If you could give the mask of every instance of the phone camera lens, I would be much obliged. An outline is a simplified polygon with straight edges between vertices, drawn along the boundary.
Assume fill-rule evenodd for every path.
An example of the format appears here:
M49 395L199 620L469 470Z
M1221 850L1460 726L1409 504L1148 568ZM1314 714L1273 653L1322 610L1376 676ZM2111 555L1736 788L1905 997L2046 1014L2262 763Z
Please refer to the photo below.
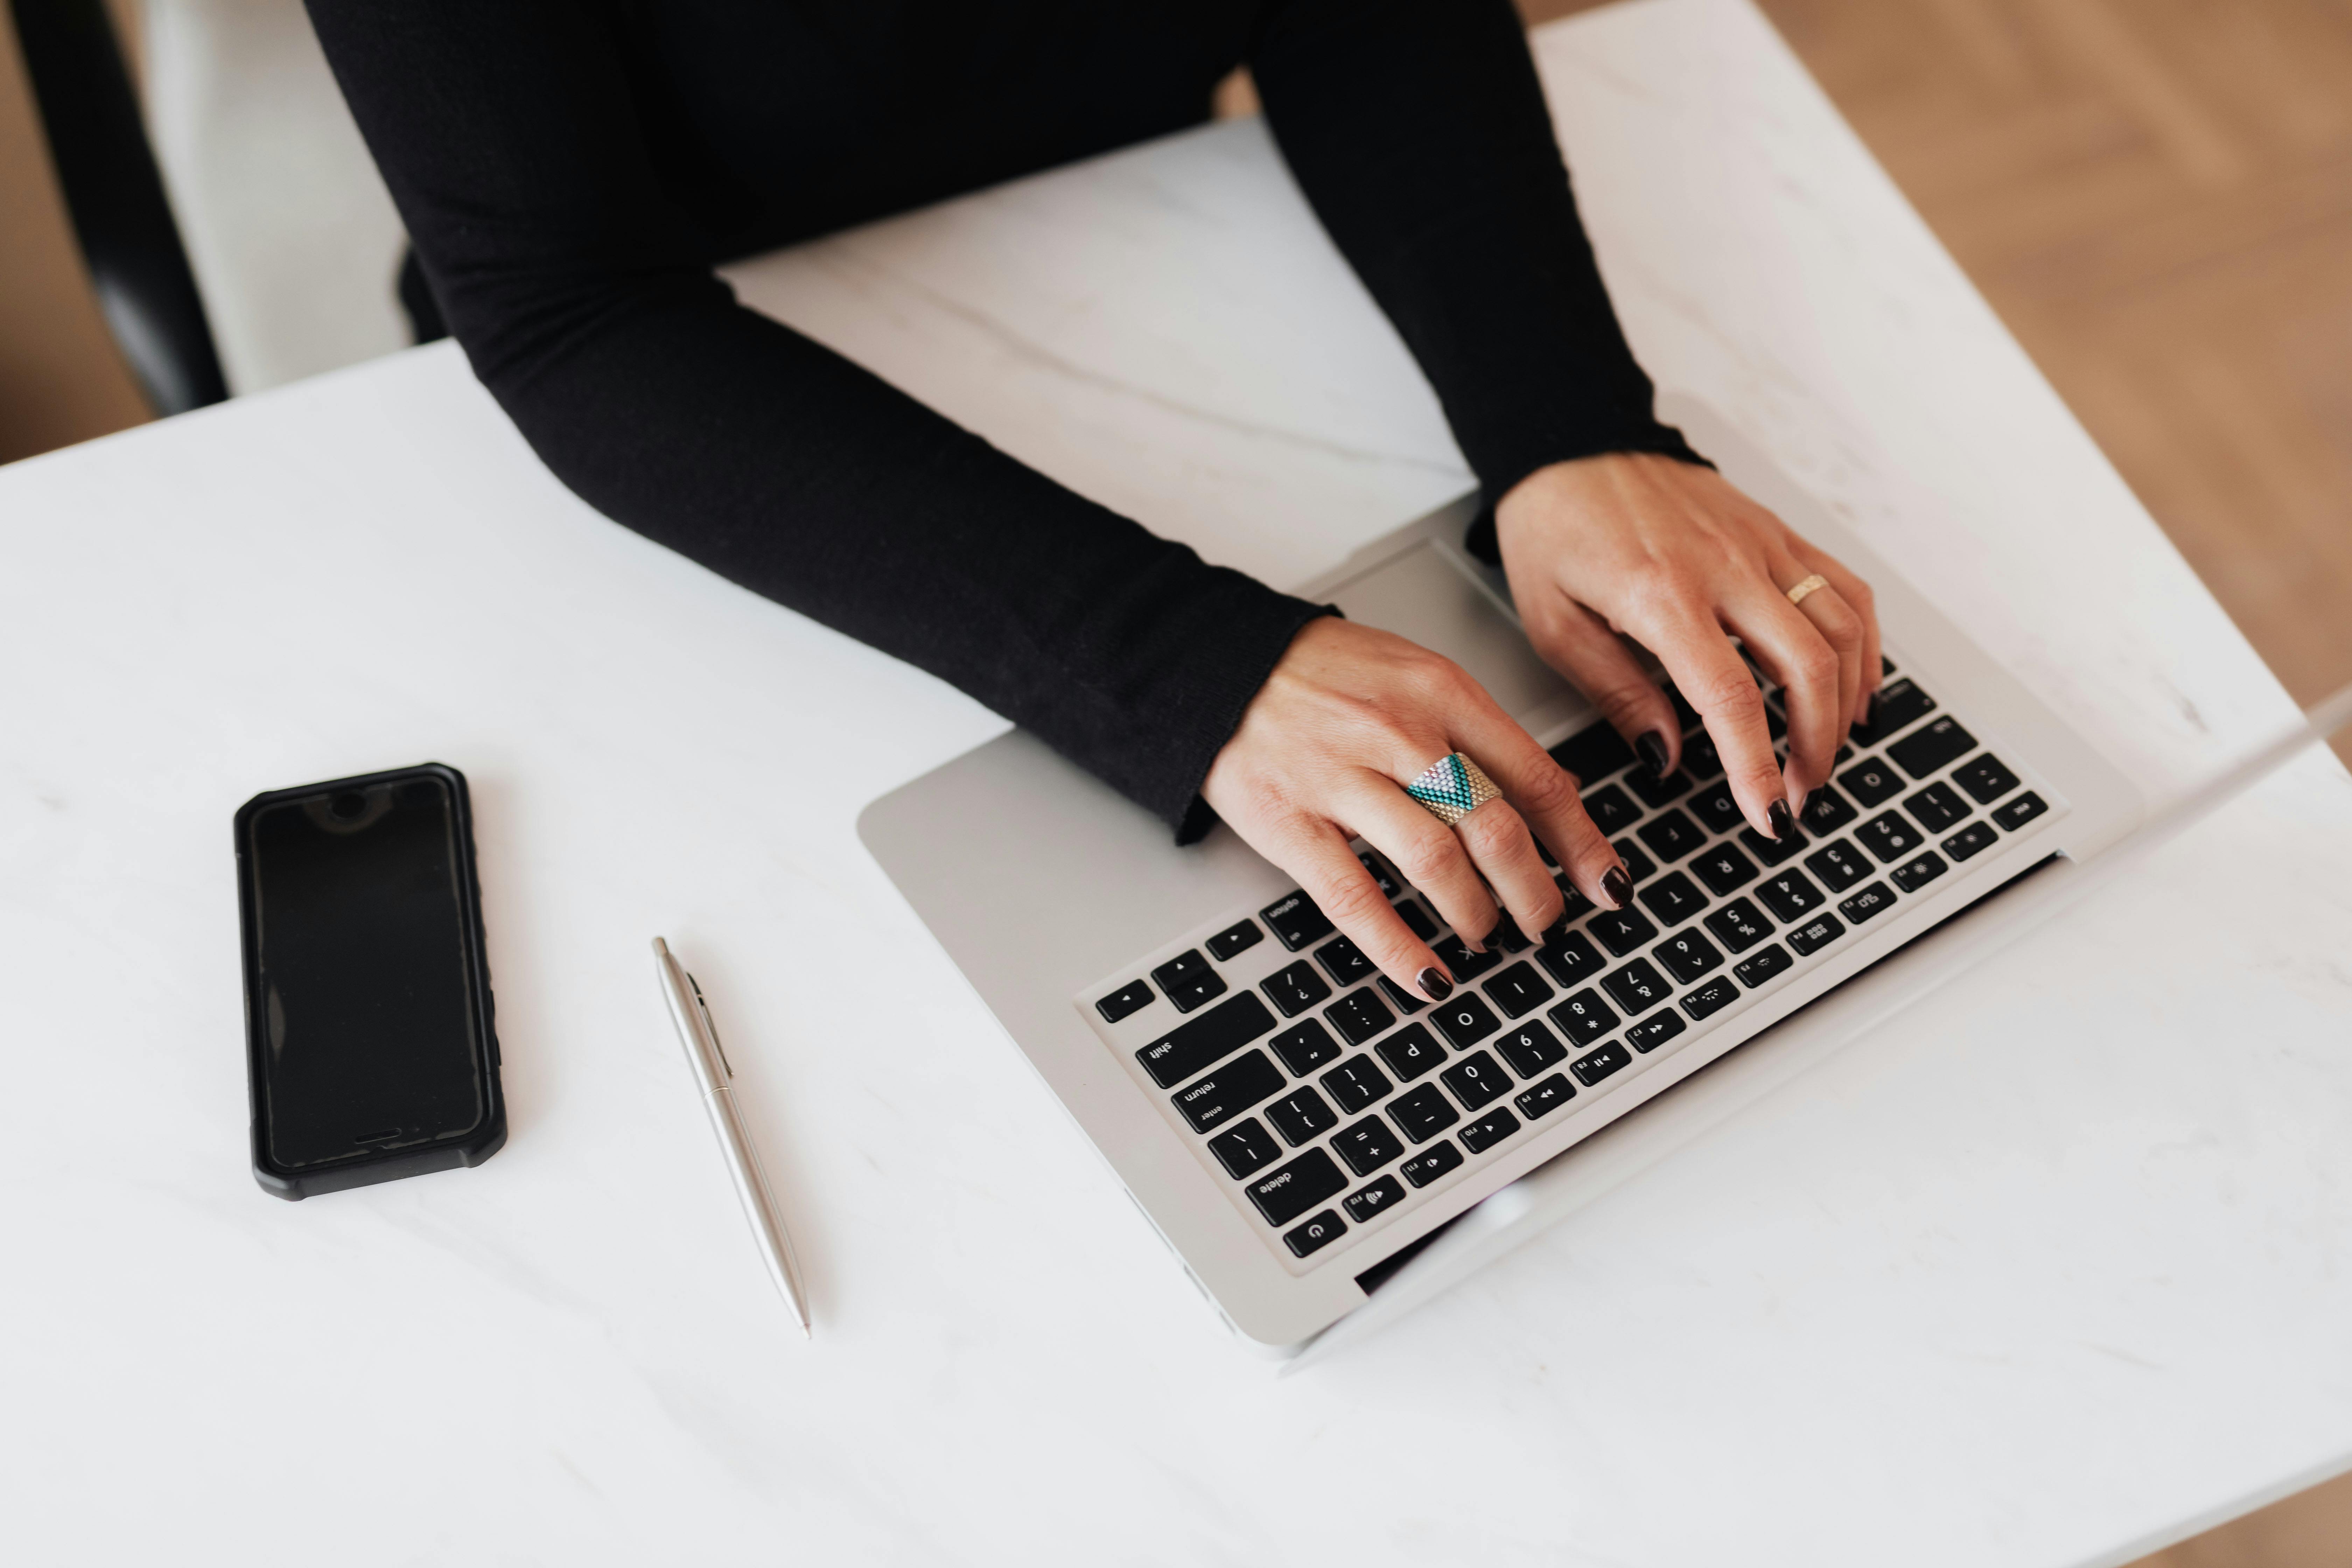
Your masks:
M342 792L331 796L329 805L330 814L339 820L348 822L358 820L367 808L364 795L357 792Z

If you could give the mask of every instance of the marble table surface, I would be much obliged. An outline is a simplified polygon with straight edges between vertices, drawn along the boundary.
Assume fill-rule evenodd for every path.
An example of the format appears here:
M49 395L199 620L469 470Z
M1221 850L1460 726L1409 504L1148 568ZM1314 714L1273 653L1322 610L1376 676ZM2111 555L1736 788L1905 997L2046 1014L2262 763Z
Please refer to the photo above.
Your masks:
M1002 721L938 682L730 585L599 518L551 480L445 344L0 469L0 1031L14 1107L0 1163L0 1514L16 1561L1271 1563L2109 1564L2352 1461L2352 781L2316 752L2045 931L1360 1347L1279 1383L1228 1336L855 838L865 803L1001 730ZM1634 342L1663 384L1719 407L2159 798L2285 725L2287 697L1764 22L1736 0L1643 0L1545 28L1537 48L1600 253ZM745 299L828 341L1070 484L1276 582L1297 581L1467 485L1428 389L1305 211L1258 124L1211 127L804 247L736 271ZM471 778L513 1137L486 1166L286 1205L249 1180L229 815L255 791L434 757ZM656 989L646 942L664 931L709 990L796 1228L819 1329L790 1333L744 1234Z

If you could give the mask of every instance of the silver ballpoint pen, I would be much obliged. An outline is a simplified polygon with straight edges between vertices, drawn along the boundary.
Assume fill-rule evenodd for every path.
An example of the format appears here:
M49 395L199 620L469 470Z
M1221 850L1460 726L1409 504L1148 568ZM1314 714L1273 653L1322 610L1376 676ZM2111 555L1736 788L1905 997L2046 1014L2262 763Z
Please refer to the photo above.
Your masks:
M771 1277L806 1336L814 1338L810 1320L790 1238L778 1215L761 1162L733 1100L730 1085L732 1074L698 986L657 935L652 944L665 996L746 1215Z

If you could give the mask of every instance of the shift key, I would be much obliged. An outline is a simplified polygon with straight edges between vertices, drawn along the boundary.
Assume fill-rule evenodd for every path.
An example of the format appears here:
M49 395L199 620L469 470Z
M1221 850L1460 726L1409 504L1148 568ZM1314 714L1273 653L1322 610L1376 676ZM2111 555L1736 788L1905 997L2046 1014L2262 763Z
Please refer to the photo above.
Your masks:
M1270 1031L1276 1022L1272 1013L1254 992L1244 992L1191 1020L1137 1051L1138 1059L1160 1088L1172 1088Z
M1282 1226L1345 1189L1348 1180L1328 1152L1318 1147L1248 1184L1249 1196L1271 1226Z

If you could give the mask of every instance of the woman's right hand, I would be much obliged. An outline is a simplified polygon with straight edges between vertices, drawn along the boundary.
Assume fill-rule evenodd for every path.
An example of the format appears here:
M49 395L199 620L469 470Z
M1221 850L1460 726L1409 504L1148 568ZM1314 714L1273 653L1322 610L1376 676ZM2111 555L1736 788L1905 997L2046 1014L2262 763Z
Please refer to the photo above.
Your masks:
M1341 618L1319 617L1299 631L1214 761L1201 791L1204 799L1253 848L1288 874L1394 984L1436 1001L1452 992L1453 978L1431 949L1400 918L1349 846L1359 836L1388 858L1466 942L1479 946L1502 917L1494 894L1529 939L1541 941L1562 918L1566 903L1529 835L1538 835L1579 889L1601 908L1623 908L1632 886L1622 859L1582 809L1576 782L1458 665L1400 637ZM1456 750L1478 763L1502 793L1450 827L1405 793L1405 784Z

